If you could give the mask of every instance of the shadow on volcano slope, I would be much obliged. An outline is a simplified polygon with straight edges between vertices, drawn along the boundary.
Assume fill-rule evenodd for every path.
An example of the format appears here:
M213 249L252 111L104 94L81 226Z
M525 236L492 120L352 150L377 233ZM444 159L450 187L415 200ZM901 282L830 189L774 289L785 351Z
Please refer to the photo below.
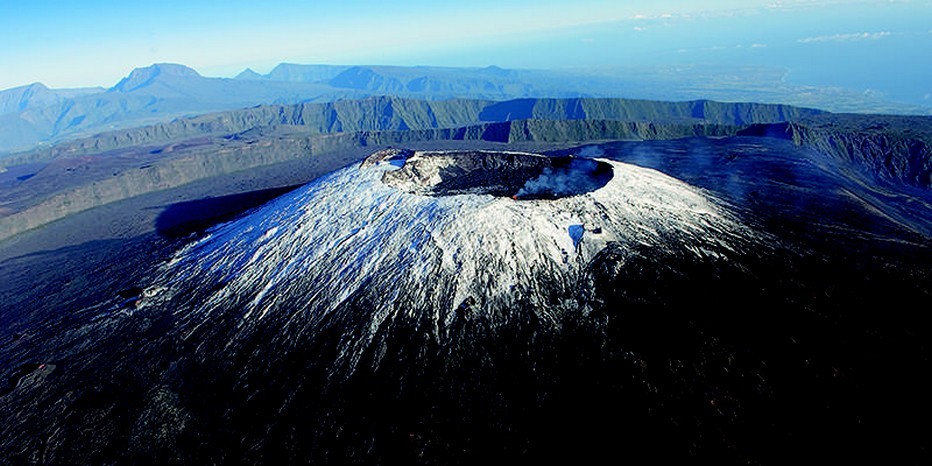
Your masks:
M156 220L156 233L165 238L181 238L204 230L219 223L230 220L247 211L295 189L303 185L281 187L265 189L218 197L210 197L191 201L181 202L167 206Z

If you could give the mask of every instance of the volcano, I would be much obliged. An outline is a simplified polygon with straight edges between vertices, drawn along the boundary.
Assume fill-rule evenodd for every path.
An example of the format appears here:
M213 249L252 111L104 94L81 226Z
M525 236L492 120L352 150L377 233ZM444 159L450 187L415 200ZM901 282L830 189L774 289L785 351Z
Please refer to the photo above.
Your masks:
M367 354L377 355L367 369L426 352L431 345L448 352L461 345L454 329L466 323L489 333L532 315L534 321L555 331L568 314L587 315L601 302L591 285L600 268L623 263L649 248L652 256L680 255L721 260L738 251L764 247L756 235L706 193L652 170L610 161L539 156L521 153L388 151L374 155L358 166L344 169L218 229L175 255L140 306L168 304L184 323L182 334L207 333L195 339L228 339L221 352L238 353L260 338L266 351L285 352L326 335L339 341L331 371L348 376ZM392 329L411 325L425 347L414 350L392 344Z
M647 261L664 263L675 270L681 262L727 268L746 250L760 255L769 249L763 235L746 226L711 195L659 172L613 161L494 152L416 152L395 150L376 153L359 165L338 171L222 227L178 252L143 292L136 312L173 315L172 340L191 345L185 359L213 373L217 364L238 374L222 392L251 408L244 410L269 423L248 439L274 451L335 454L355 456L375 447L384 461L439 447L443 461L455 461L457 451L479 441L482 456L540 440L514 425L522 411L552 404L568 365L565 340L582 321L597 335L605 331L623 293L647 293L632 300L649 299L650 290L617 291L618 274L631 275ZM287 438L259 432L282 427L280 413L303 418L309 409L316 414L293 428L314 430L323 451L304 451L304 444L274 444ZM486 439L482 418L497 433ZM376 431L355 422L374 422ZM353 413L365 406L369 412L359 417Z
M858 437L880 439L875 445L917 445L919 433L887 428L893 419L882 407L895 386L915 400L923 385L908 376L909 356L915 338L906 336L894 345L868 316L848 314L852 302L874 304L879 286L887 305L915 299L908 268L841 257L788 243L730 199L655 170L606 158L493 151L419 151L390 148L323 177L207 232L175 251L134 286L73 313L74 326L15 338L16 348L37 348L0 395L0 408L11 414L4 456L140 464L276 463L444 464L589 462L608 458L639 462L790 462L806 452L827 460ZM841 457L884 455L888 449L854 448Z

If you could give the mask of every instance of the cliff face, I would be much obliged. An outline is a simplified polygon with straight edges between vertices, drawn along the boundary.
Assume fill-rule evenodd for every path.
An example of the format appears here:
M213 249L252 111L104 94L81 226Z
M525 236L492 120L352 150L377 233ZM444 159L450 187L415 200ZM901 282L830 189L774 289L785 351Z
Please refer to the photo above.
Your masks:
M241 110L222 112L131 129L107 132L93 137L60 144L50 148L20 154L4 158L1 163L7 166L23 163L48 161L54 158L83 155L141 145L153 145L205 135L233 135L249 131L287 126L299 126L307 134L321 134L376 131L445 129L521 120L594 120L625 123L630 128L623 130L616 124L609 124L603 129L612 133L632 133L647 134L657 130L646 127L632 130L629 123L665 125L736 125L778 123L823 113L815 110L780 105L719 103L710 101L666 102L625 99L524 99L502 102L467 100L428 101L388 97L373 97L368 99L293 105L260 106ZM567 131L590 133L603 130L597 127L586 128L568 122ZM565 139L559 135L547 136L539 133L534 136L509 136L524 140L535 140L539 137ZM628 136L594 135L585 139L603 139ZM527 131L535 131L532 125Z
M484 121L504 121L526 119L542 119L575 120L590 119L664 123L671 122L684 122L732 125L739 125L784 122L821 114L818 110L781 105L750 103L727 103L704 100L679 102L666 102L631 99L520 99L504 102L494 103L484 108L479 117Z
M919 116L825 114L801 118L783 123L750 125L737 131L740 136L773 137L791 140L798 146L814 150L831 161L842 163L849 170L890 182L926 189L932 187L932 118Z
M927 189L932 186L932 119L924 117L910 117L908 122L900 118L890 117L893 121L862 120L845 125L829 120L795 123L788 125L788 134L797 145L811 148L838 160L849 163L883 179Z

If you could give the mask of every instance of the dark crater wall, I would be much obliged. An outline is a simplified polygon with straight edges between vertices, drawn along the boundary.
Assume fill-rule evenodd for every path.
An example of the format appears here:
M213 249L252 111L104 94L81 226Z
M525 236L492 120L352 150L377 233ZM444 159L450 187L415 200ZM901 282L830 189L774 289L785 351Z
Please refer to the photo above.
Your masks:
M571 156L547 157L533 154L478 151L451 152L422 153L405 161L401 169L385 173L382 182L406 191L433 196L443 196L465 194L482 194L519 199L553 199L583 194L596 190L606 185L614 177L611 164L602 161L576 158Z

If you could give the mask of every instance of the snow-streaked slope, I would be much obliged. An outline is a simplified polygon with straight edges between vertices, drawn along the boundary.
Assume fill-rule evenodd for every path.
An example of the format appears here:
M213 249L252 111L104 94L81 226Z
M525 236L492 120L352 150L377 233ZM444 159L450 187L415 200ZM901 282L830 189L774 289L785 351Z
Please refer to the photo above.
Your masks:
M454 343L455 335L449 331L458 319L471 320L487 330L514 323L517 309L531 309L539 321L557 328L565 313L588 313L593 296L586 290L587 275L596 256L611 244L616 263L623 268L625 254L650 246L659 258L682 253L717 258L760 245L756 234L705 192L656 171L608 160L614 175L604 187L585 194L550 200L524 200L481 194L434 196L413 194L382 183L383 173L398 169L397 160L363 168L352 166L334 173L270 203L239 220L215 228L206 237L180 250L161 270L155 284L146 291L142 306L169 306L179 319L182 335L190 341L225 341L220 351L238 351L257 338L263 341L254 355L256 365L267 359L267 352L285 351L326 331L339 333L340 346L333 371L347 375L356 369L360 353L384 342L380 335L398 319L418 323L416 329L441 348ZM418 153L411 159L433 155ZM380 354L392 351L387 344Z

